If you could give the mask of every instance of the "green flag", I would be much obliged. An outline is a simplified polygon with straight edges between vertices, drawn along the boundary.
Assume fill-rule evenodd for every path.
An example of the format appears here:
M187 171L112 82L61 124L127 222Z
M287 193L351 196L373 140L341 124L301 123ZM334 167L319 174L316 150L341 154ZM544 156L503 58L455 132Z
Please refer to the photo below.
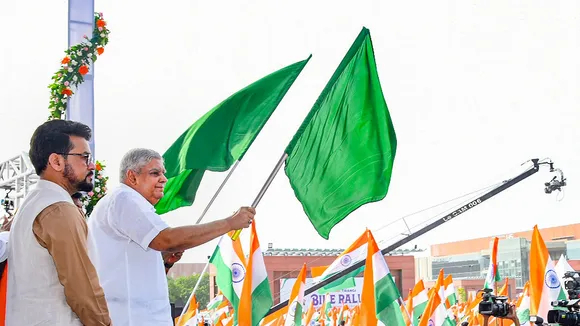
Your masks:
M369 29L363 28L355 41L285 151L288 156L285 163L285 170L296 196L317 232L327 240L331 229L353 211L367 203L381 200L387 195L397 144L395 132L381 88L376 66Z
M208 112L183 133L163 155L168 181L165 188L165 195L155 206L157 213L162 214L186 206L192 205L196 195L197 190L206 170L220 172L227 171L234 162L241 159L311 57L305 60L295 63L279 70L255 82L234 94Z

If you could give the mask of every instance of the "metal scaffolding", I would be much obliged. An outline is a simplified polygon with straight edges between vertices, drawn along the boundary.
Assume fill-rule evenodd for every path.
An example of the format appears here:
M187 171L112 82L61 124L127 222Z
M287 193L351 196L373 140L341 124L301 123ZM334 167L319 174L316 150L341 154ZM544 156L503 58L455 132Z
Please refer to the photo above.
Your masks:
M3 189L7 194L8 199L14 201L14 206L17 210L21 201L28 193L32 186L38 182L39 178L36 174L27 152L22 152L21 154L0 163L0 189Z

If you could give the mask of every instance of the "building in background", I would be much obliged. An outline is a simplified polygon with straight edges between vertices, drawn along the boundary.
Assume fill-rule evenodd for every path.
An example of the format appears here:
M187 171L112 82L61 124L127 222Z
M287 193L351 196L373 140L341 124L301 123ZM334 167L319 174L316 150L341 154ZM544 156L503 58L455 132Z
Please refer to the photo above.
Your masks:
M474 285L479 282L483 286L490 260L491 246L494 236L433 245L431 245L431 274L428 279L432 280L436 278L440 269L444 269L445 275L451 274L454 280L474 280ZM516 288L520 290L529 279L529 253L531 246L532 229L528 231L519 232L508 234L498 235L499 240L498 249L498 266L500 277L514 279ZM580 268L580 224L574 224L541 229L540 231L551 257L556 262L562 254L567 257L571 266L576 269Z
M264 253L264 259L267 271L271 289L275 304L284 301L285 293L280 293L284 281L294 281L297 277L302 265L306 263L307 268L315 266L329 266L344 249L302 249L298 248L288 249L280 249L276 248L270 243L267 250ZM403 250L396 250L385 255L386 260L396 284L403 297L406 297L410 289L412 289L415 283L415 262L414 257L410 254L423 251L419 249L405 249ZM214 266L210 264L210 297L214 297L217 292L217 288L215 280L216 270ZM307 278L311 278L310 269L307 272ZM362 273L358 276L362 277Z

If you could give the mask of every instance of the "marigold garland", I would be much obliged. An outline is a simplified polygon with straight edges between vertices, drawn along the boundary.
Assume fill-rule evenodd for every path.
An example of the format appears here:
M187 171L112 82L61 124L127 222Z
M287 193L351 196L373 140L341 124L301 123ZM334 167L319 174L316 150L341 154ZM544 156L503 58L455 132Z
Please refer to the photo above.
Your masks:
M104 54L104 46L108 44L110 31L108 30L102 13L94 13L95 26L91 40L85 35L84 37L85 41L73 46L69 49L65 51L66 55L64 59L62 59L60 68L52 78L53 82L48 87L50 90L49 116L47 120L62 119L67 109L67 101L74 94L73 89L84 81L83 76L88 73L90 64L96 62L98 55ZM96 161L96 165L94 173L94 189L81 199L84 206L87 217L91 214L96 204L106 193L107 189L106 187L109 177L103 175L105 166L101 161Z
M53 82L47 87L50 89L49 116L48 120L58 119L62 118L67 109L67 101L74 93L72 89L84 81L83 76L88 73L90 64L96 61L98 56L104 52L104 47L108 42L109 33L102 13L95 13L94 17L95 21L95 26L91 40L85 35L85 41L73 46L69 49L65 51L66 55L64 59L62 59L60 68L52 78Z
M87 217L89 217L98 201L106 194L107 188L107 182L109 177L104 175L104 169L106 165L99 161L96 161L96 166L94 172L94 187L92 191L82 198L82 202L85 208L85 212Z

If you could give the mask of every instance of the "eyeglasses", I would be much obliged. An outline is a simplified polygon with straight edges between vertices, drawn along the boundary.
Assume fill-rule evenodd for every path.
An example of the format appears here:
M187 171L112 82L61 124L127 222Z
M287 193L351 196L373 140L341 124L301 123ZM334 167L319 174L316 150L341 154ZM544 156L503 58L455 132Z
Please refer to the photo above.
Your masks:
M77 156L85 158L85 162L88 166L90 164L92 156L92 154L82 153L55 153L57 154L65 156L71 155L72 156Z

